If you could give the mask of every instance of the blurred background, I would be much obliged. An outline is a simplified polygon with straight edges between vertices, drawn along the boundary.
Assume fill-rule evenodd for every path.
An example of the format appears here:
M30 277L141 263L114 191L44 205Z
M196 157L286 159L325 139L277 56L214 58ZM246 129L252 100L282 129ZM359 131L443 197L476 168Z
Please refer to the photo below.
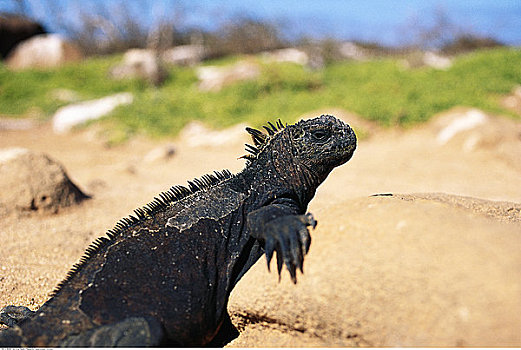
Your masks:
M3 0L0 4L0 35L2 63L0 67L0 117L5 118L29 117L46 121L54 117L60 108L70 104L125 93L109 100L102 115L79 118L75 125L89 119L98 119L110 129L116 142L137 133L156 136L175 135L191 120L198 119L216 129L242 122L258 125L266 120L280 117L291 122L303 114L322 108L339 107L384 126L407 126L426 121L436 113L461 105L516 116L520 103L516 100L515 89L520 80L518 46L521 42L521 3L513 0L455 2L438 0L393 2L380 0L358 1L239 1L121 0L98 1ZM507 105L498 97L515 94ZM55 125L55 130L65 130L74 124Z

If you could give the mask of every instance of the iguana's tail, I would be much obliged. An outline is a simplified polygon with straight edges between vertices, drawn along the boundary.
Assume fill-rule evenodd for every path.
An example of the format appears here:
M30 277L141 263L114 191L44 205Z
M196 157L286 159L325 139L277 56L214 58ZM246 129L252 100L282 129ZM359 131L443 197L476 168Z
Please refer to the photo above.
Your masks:
M163 330L159 322L153 318L139 317L131 317L117 323L98 327L79 334L68 336L63 341L58 342L58 346L75 347L131 347L158 346L163 342L164 334ZM24 337L22 327L15 325L7 329L0 331L0 348L8 347L35 346L33 343L35 339L31 337ZM45 338L38 341L47 341L51 343L56 343L56 340ZM35 345L41 346L39 343Z
M0 330L0 347L4 348L5 347L20 347L22 341L21 330L18 326L14 326L12 327L4 330Z

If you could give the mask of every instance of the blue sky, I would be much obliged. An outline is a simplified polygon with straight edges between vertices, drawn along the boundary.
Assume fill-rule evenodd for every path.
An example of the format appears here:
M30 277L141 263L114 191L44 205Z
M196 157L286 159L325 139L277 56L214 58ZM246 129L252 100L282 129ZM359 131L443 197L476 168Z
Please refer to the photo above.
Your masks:
M399 44L411 38L413 24L427 25L433 20L435 11L442 11L462 29L481 35L495 37L508 44L521 46L521 0L396 0L392 1L378 0L262 0L126 0L77 0L26 0L33 15L41 21L52 31L56 30L53 26L53 16L45 4L52 2L62 13L72 19L78 10L86 11L100 3L106 3L108 7L120 5L124 7L130 14L146 23L159 16L166 16L173 12L182 13L184 24L212 29L237 15L246 15L284 24L286 31L291 35L305 35L319 37L328 36L340 39L349 39L375 41L390 45ZM0 0L0 10L8 10L12 8L14 1L8 0Z

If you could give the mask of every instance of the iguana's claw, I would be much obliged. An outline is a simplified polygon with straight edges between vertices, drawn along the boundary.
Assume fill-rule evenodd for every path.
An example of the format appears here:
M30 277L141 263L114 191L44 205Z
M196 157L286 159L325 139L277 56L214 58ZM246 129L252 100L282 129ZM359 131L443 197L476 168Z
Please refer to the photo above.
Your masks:
M315 228L317 223L309 212L307 215L291 215L278 218L271 221L266 224L266 229L264 233L264 247L267 261L268 269L270 269L270 265L274 252L277 251L277 268L280 281L282 266L285 265L289 272L293 283L297 283L296 272L297 267L303 274L303 263L304 257L309 250L311 239L307 226Z
M10 305L6 306L0 310L0 323L11 327L23 320L24 320L33 316L35 312L24 306L18 306Z

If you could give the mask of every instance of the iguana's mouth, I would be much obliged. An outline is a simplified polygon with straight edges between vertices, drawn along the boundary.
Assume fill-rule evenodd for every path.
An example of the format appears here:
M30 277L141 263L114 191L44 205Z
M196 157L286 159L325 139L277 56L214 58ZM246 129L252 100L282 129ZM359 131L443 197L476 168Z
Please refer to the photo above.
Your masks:
M356 136L352 128L345 123L342 134L341 138L342 142L339 144L331 148L329 153L338 156L339 160L340 161L338 165L343 164L349 160L350 160L355 150L357 145L357 141Z

